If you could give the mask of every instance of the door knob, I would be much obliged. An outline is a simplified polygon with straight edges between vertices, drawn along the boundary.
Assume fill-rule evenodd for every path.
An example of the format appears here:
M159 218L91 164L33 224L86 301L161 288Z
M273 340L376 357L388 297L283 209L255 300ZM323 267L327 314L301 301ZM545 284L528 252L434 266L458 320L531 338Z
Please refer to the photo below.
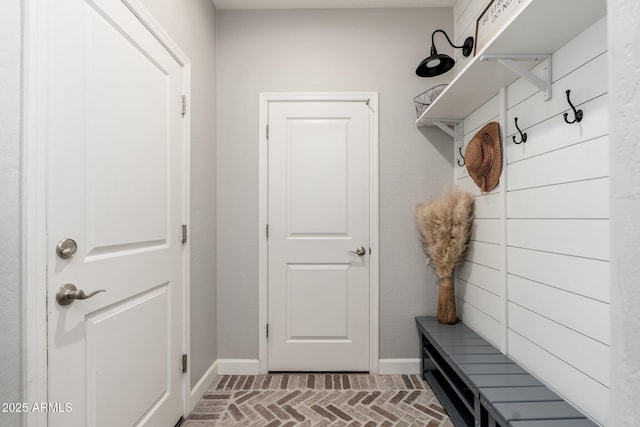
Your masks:
M106 292L106 290L98 290L86 295L83 290L78 290L75 285L71 284L65 284L59 288L56 295L56 299L59 305L64 306L71 304L74 300L78 299L81 300L90 298L97 294L102 292Z
M365 247L361 246L354 251L349 251L347 252L355 254L359 256L363 256L366 254L366 250Z
M60 240L56 246L56 252L58 256L62 259L68 259L74 256L77 250L77 243L73 239L69 238L65 238Z

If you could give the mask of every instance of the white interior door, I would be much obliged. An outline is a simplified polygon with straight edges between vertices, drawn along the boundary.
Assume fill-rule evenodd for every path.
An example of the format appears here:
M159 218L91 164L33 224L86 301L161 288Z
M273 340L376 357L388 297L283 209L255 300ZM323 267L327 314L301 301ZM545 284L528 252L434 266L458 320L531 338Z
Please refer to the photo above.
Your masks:
M184 136L181 100L183 85L180 64L121 0L59 0L49 3L47 27L42 29L46 45L47 101L46 105L48 274L48 401L68 404L67 410L49 413L49 427L174 426L183 413L183 375L180 367L184 344L184 290L181 227L183 220ZM99 290L107 291L63 307L55 298L59 287L70 283L87 294ZM56 254L56 244L67 237L77 241L77 253L67 260Z
M269 314L268 369L272 371L369 371L370 315L370 108L365 102L335 101L269 102L269 210L268 217L269 225L268 310Z

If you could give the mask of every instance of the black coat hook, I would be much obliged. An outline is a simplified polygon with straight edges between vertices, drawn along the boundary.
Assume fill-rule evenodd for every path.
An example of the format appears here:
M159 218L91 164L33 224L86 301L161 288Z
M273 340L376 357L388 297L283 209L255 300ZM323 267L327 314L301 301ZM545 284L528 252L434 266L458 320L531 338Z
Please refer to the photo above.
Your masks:
M515 124L516 128L520 134L521 138L519 142L516 141L516 135L512 136L513 142L516 144L526 143L527 139L527 134L522 132L517 123L518 123L518 119L519 118L515 117Z
M460 166L464 166L465 165L465 161L464 157L462 153L462 147L459 147L459 151L460 155L462 158L462 163L460 163L460 159L457 160L457 164Z
M583 119L583 111L581 110L577 110L571 102L570 97L570 90L566 90L567 100L573 111L576 118L572 121L570 121L566 118L568 117L568 113L564 113L564 119L566 123L570 124L574 123L579 122Z

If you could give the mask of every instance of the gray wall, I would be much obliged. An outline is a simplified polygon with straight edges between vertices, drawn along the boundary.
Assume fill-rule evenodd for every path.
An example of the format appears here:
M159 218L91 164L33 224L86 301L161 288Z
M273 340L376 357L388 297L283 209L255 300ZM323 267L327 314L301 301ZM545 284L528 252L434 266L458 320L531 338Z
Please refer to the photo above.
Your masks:
M635 0L608 0L608 5L610 69L611 172L612 262L611 298L612 328L612 406L611 426L622 427L635 427L640 419L640 406L636 403L640 388L640 323L640 288L639 284L640 272L640 227L638 220L640 213L640 151L638 147L638 135L640 131L640 74L640 55L635 42L640 39L640 4Z
M428 266L418 241L414 217L415 204L439 193L450 181L452 170L451 139L435 128L419 129L414 125L416 117L412 98L432 86L450 80L451 74L429 80L415 77L415 67L429 53L431 32L442 27L451 34L452 8L423 9L218 11L216 20L218 133L218 347L220 359L258 359L258 92L319 91L378 91L380 96L380 358L417 358L419 353L413 316L435 314L438 280Z
M143 2L152 14L191 61L191 227L190 231L191 247L191 377L193 386L217 358L216 307L216 151L215 131L215 10L210 0L144 0Z
M0 402L20 402L20 315L19 279L20 275L20 148L21 104L21 0L4 0L0 17L0 207L0 284L0 324L2 328L0 335ZM19 426L18 414L0 413L0 426Z

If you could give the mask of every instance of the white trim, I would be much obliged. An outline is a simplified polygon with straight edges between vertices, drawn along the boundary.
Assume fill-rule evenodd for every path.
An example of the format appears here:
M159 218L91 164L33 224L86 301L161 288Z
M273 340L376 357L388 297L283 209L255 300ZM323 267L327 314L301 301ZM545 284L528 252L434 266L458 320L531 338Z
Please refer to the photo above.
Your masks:
M262 375L268 372L268 343L266 333L266 326L268 323L268 242L266 234L266 227L268 223L268 142L266 131L268 120L268 103L270 99L269 95L265 94L259 94L259 117L258 121L259 131L258 145L259 163L258 167L259 187L259 204L258 208L259 222L258 232L259 236L258 241L259 246L258 261L258 271L259 275L258 290L259 304L258 308L259 366L259 371Z
M500 214L503 227L501 241L503 256L503 272L502 294L501 301L503 313L502 322L502 330L500 346L500 351L508 356L509 352L509 308L508 285L509 278L508 271L508 265L507 234L508 230L507 211L508 174L507 173L508 166L507 152L508 154L507 145L509 141L507 135L507 121L508 113L507 90L504 86L499 93L499 110L500 136L503 166L499 180L501 190L500 191L502 199L502 210Z
M22 191L23 196L22 211L22 291L23 305L22 309L23 341L22 351L23 365L23 401L28 402L48 402L46 278L46 150L44 134L46 129L45 110L46 100L43 96L46 88L44 53L46 49L40 31L45 28L48 2L44 0L30 0L23 3L23 34L22 151ZM30 427L47 427L47 413L27 412L23 419L23 425Z
M379 272L380 256L379 233L379 114L379 101L377 93L369 93L369 105L371 114L370 127L370 136L371 140L370 153L370 245L371 253L369 257L370 266L370 374L377 374L379 371Z
M259 163L258 167L259 187L259 229L258 233L259 251L259 287L258 291L259 301L258 327L259 345L259 373L263 374L268 372L268 344L265 331L268 320L268 243L265 231L268 220L268 142L266 132L268 121L268 103L272 101L339 101L368 102L370 109L370 244L371 252L370 265L370 374L378 373L379 341L379 122L378 109L379 101L377 92L357 92L317 93L298 92L294 93L259 93L258 145Z
M47 279L46 271L47 249L46 224L46 94L47 84L46 41L39 32L46 27L50 2L46 0L25 0L23 4L23 96L22 151L23 179L22 184L23 204L22 226L23 241L22 257L23 335L23 397L25 402L48 402L47 329L46 287ZM139 0L121 0L178 62L182 68L183 88L189 103L191 66L187 57L140 2ZM184 332L183 351L187 353L190 346L190 246L188 241L184 249L184 307L183 320ZM184 164L184 223L189 224L190 208L190 108L188 108L183 127L185 141ZM47 413L30 412L25 415L23 425L29 427L47 427ZM183 408L185 416L190 412L190 375L184 375L183 386Z
M383 359L379 360L379 374L383 375L388 374L420 374L420 358L412 358L410 359Z
M218 367L218 375L259 375L259 360L251 359L217 359Z
M187 225L188 234L187 241L183 247L183 316L182 320L184 329L183 334L182 352L189 355L191 361L190 297L191 293L190 276L190 251L191 240L189 234L191 229L190 218L190 204L191 196L190 192L191 160L191 64L187 56L179 47L159 23L139 0L121 0L124 4L154 36L173 57L181 67L182 86L182 95L186 95L186 112L182 119L184 144L183 159L183 207L181 223ZM185 418L192 411L191 391L191 369L183 375L183 410Z
M218 375L218 367L219 363L217 359L207 370L203 375L196 383L192 389L190 393L190 405L188 413L191 413L198 403L202 398L211 385L215 379L215 376Z

